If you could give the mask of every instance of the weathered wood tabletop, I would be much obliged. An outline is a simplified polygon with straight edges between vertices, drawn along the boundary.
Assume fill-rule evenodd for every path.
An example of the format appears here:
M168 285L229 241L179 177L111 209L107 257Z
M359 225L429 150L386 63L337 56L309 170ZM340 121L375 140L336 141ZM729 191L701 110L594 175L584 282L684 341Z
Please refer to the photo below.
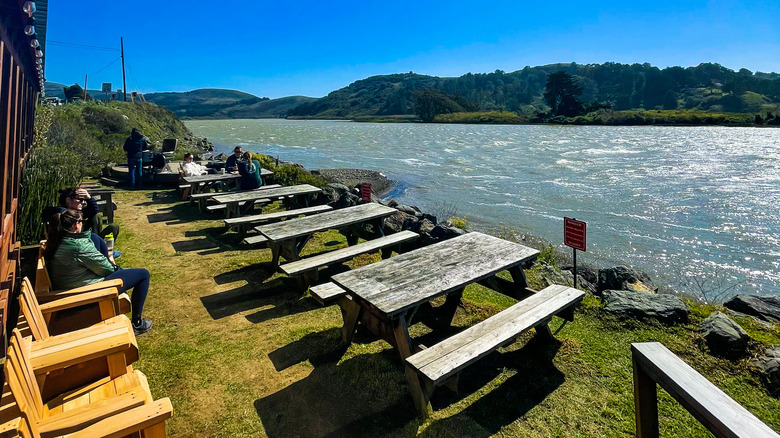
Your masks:
M446 241L425 247L356 269L332 276L332 281L356 297L374 307L388 317L392 317L439 296L463 289L467 285L492 276L503 270L514 270L526 262L535 259L539 251L522 245L477 232L472 232ZM527 284L517 284L517 288L525 288ZM526 283L523 275L522 283Z
M308 207L308 200L310 196L316 193L321 193L322 189L307 184L287 186L264 190L259 190L243 191L216 196L211 198L219 204L226 204L226 218L237 217L239 214L238 204L242 202L253 202L265 199L272 200L291 196L297 198L304 198L303 204Z
M384 218L393 214L398 210L375 203L367 203L355 206L314 215L255 227L256 231L268 238L268 244L272 251L272 265L278 268L279 256L283 257L288 261L294 261L299 259L299 255L308 240L314 233L334 229L345 229L365 222L380 221ZM357 232L347 234L348 245L354 245L357 241ZM381 232L381 223L377 223L376 228Z
M211 182L226 181L236 179L240 179L241 175L237 173L236 174L230 173L224 174L210 174L194 176L187 176L183 178L186 183L191 184L197 184L203 182Z
M299 196L308 195L321 192L321 189L311 185L303 184L302 185L288 186L265 190L242 191L240 192L223 194L212 197L215 201L221 204L237 203L243 201L251 201L264 198L277 198L287 196Z

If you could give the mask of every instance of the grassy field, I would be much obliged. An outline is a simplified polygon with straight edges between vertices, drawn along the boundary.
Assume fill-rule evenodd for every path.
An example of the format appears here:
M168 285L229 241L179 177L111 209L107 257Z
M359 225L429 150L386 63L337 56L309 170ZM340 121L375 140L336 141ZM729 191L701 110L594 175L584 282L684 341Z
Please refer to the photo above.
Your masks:
M780 399L767 395L749 369L749 359L733 362L711 357L695 327L712 309L695 306L690 324L671 328L636 322L620 322L603 315L598 299L588 296L571 324L555 318L551 326L558 342L546 344L531 340L531 334L472 367L462 376L459 394L440 387L433 395L434 416L424 423L417 419L399 357L389 345L360 330L349 347L340 345L341 315L335 306L323 308L285 276L271 272L269 249L250 250L240 245L237 233L225 231L220 217L199 214L196 207L179 201L171 191L116 191L116 217L123 230L115 245L124 252L120 265L149 268L153 278L144 316L154 319L154 329L138 338L141 358L135 366L146 373L155 397L171 397L175 416L167 423L170 437L212 436L227 437L330 437L353 436L388 437L486 437L490 436L551 437L583 436L604 437L634 436L630 342L659 340L773 428L780 431ZM463 306L458 309L452 331L468 326L512 304L513 300L476 285L466 289ZM707 432L663 391L659 391L661 435L679 437L707 436ZM333 249L347 244L341 234L330 232L316 235L307 246L304 254ZM780 329L742 321L753 336L767 343L780 343ZM411 328L412 336L428 345L449 333L434 333L420 322ZM377 253L353 261L351 268L380 259ZM535 279L533 269L527 272L533 287ZM764 344L755 343L752 347L756 353Z

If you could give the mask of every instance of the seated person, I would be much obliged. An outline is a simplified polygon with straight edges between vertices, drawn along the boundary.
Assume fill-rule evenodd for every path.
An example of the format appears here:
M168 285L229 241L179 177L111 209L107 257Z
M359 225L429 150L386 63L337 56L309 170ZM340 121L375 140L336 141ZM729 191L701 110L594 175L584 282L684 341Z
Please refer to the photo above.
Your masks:
M234 149L234 154L227 158L225 164L225 168L227 173L238 171L238 163L242 158L242 154L243 154L241 146L236 146Z
M152 326L152 321L141 317L150 282L150 273L145 269L121 269L113 264L96 249L90 237L91 232L84 228L81 211L70 209L54 214L49 223L47 243L45 253L53 288L58 289L72 289L105 280L120 279L124 282L119 293L131 290L132 315L131 320L135 334L146 333Z
M118 238L119 232L119 226L112 223L107 224L103 228L102 219L99 211L99 207L96 200L90 196L89 192L83 188L66 188L61 192L59 200L60 207L80 211L84 218L84 228L90 230L104 239L109 234L113 234L114 239Z
M217 173L216 169L210 169L197 163L193 161L195 159L191 153L187 153L184 157L185 161L182 164L182 168L184 172L184 176L195 176L204 175L210 173L216 174Z
M255 159L253 159L250 152L244 153L242 161L238 161L238 170L241 175L240 184L241 190L255 189L262 186L261 172L260 171L261 167L259 161Z

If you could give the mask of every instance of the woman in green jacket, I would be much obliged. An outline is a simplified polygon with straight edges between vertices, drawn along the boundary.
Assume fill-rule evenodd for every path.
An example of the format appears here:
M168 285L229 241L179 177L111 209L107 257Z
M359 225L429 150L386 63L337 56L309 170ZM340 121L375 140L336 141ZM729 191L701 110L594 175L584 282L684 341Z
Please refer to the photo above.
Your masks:
M132 324L136 334L144 333L152 327L152 321L142 318L143 306L149 289L150 273L145 269L121 269L114 265L96 249L90 237L91 231L83 228L83 217L79 211L70 209L54 215L49 223L48 238L45 253L52 284L55 289L72 289L105 280L120 279L124 282L119 293L132 289L131 299L132 309Z

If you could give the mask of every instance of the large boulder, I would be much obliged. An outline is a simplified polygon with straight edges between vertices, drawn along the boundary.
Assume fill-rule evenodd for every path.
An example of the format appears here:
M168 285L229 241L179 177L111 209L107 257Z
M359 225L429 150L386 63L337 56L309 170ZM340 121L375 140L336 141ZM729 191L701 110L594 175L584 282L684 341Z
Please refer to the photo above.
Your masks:
M657 289L647 274L627 266L619 266L617 267L600 269L598 276L597 291L600 293L606 290L626 290L638 292L645 292L654 293Z
M747 314L772 323L780 322L780 297L768 297L752 295L737 295L724 304L725 307L740 313Z
M777 395L780 395L780 346L774 346L774 347L767 349L763 355L754 361L754 364L759 370L761 377L770 393Z
M738 357L744 355L746 351L750 337L740 325L721 312L715 311L700 324L700 328L710 350L715 355L727 357Z
M445 240L465 234L466 234L466 231L462 229L457 227L438 224L430 231L430 236L437 241L441 241Z
M604 310L622 318L643 319L655 319L664 323L671 324L684 322L688 321L689 310L683 301L676 296L663 294L651 294L640 292L620 290L603 290Z
M360 198L356 195L345 185L338 183L329 183L323 189L324 192L329 201L328 204L332 206L335 209L339 209L353 206L359 204Z

